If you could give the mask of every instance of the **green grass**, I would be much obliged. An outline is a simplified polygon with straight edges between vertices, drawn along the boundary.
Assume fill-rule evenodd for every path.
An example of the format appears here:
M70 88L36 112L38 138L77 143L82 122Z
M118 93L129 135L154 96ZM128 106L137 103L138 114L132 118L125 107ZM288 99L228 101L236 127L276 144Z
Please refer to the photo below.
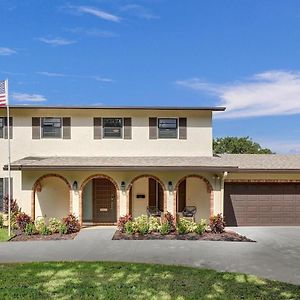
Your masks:
M8 237L8 232L7 228L0 228L0 242L2 241L6 241L10 239L9 235Z
M106 299L209 299L218 299L222 300L233 299L277 299L300 299L300 286L261 279L255 276L233 273L224 273L208 270L175 266L166 266L158 265L100 262L63 262L59 263L0 264L0 299Z

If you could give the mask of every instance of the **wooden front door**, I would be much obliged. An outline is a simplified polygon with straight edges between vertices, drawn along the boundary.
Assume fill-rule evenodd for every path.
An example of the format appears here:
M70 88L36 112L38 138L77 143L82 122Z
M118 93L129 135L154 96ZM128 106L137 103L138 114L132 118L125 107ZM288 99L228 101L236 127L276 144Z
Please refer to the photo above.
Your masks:
M109 179L103 178L97 178L93 180L93 222L98 223L115 223L117 220L117 198L116 189L113 183Z

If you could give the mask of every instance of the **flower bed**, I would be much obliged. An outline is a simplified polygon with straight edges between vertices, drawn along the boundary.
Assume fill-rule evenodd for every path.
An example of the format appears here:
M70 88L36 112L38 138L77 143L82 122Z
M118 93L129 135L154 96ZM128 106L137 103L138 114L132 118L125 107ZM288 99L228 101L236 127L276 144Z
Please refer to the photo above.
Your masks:
M17 233L14 237L10 239L11 242L24 241L43 241L48 240L72 240L76 237L78 233L62 234L56 233L49 235L33 234L35 235L26 235L22 233Z
M175 219L168 211L159 222L159 218L152 217L148 218L147 216L143 215L134 219L129 215L120 218L118 224L118 229L112 239L115 240L198 240L221 241L255 242L254 241L233 231L225 231L225 223L223 217L219 214L210 218L209 224L206 223L206 220L202 220L198 223L184 218L179 218L175 225Z

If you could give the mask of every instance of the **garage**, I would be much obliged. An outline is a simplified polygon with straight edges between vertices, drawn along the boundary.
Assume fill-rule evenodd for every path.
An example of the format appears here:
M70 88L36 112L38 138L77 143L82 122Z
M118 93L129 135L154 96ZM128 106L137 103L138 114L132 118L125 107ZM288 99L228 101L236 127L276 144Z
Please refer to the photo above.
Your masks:
M227 226L287 226L300 225L300 183L231 183L225 183L224 192L224 215Z

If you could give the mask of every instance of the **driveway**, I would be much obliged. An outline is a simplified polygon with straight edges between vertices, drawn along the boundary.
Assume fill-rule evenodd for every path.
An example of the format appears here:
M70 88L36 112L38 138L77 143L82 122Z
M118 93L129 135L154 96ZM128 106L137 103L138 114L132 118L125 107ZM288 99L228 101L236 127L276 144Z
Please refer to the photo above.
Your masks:
M82 230L74 241L44 241L0 243L0 262L62 261L115 261L138 262L182 265L213 269L221 271L239 272L253 274L263 277L292 283L300 285L300 227L250 227L230 228L257 241L256 243L236 242L186 241L111 241L115 229L111 227L95 227Z

